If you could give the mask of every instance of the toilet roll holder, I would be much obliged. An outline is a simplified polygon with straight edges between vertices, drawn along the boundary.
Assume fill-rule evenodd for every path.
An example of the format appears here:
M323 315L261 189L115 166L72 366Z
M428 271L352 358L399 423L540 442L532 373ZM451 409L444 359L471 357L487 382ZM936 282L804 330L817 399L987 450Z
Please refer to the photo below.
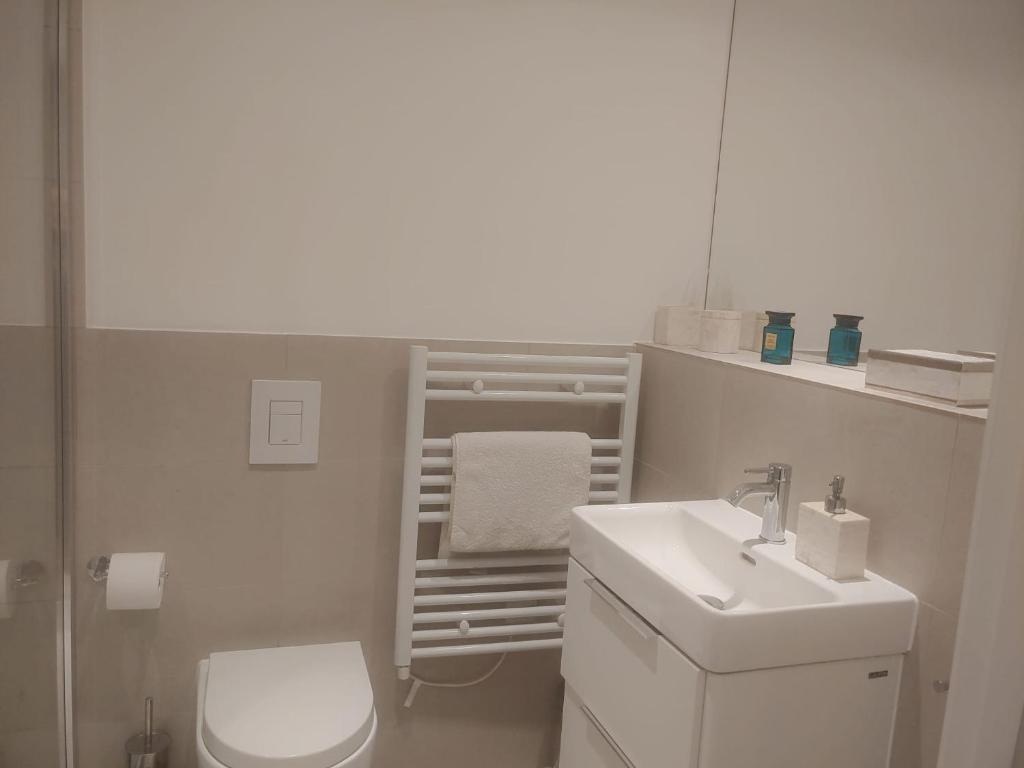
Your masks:
M111 555L98 555L90 559L86 565L87 570L91 579L96 583L105 583L108 577ZM169 573L165 568L160 574L160 585L164 583L169 575Z
M106 555L100 555L92 557L87 563L86 568L92 580L96 583L102 583L106 581L108 576L110 561L110 556Z
M15 586L21 588L26 588L34 586L41 582L45 574L45 566L38 561L34 560L16 562L12 581Z

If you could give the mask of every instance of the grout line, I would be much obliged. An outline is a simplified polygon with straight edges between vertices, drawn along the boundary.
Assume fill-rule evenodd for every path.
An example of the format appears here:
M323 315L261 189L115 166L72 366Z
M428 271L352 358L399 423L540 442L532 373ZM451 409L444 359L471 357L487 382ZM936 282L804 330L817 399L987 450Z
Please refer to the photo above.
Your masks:
M946 478L941 514L941 518L932 567L929 574L928 581L929 592L934 593L934 586L939 574L947 564L943 562L943 552L947 534L949 529L951 511L950 498L952 491L954 479L957 475L957 468L955 464L957 453L957 445L960 438L961 416L956 416L955 421L953 439L948 460L949 469ZM919 598L923 604L927 605L933 610L943 613L947 612L924 600Z
M573 347L606 347L610 350L632 350L635 344L634 340L612 341L584 341L541 339L522 339L483 337L445 337L384 334L308 332L289 330L285 331L260 329L213 329L178 327L144 327L88 325L77 330L137 333L199 334L270 336L324 338L333 339L366 339L396 341L420 344L438 343L508 344ZM48 327L46 326L24 326L28 327Z
M730 25L730 33L727 57L722 106L722 113L716 169L708 253L704 297L704 310L708 309L709 293L716 220L722 156L724 143L724 135L728 94L731 70L733 43L734 39L738 0L734 0Z

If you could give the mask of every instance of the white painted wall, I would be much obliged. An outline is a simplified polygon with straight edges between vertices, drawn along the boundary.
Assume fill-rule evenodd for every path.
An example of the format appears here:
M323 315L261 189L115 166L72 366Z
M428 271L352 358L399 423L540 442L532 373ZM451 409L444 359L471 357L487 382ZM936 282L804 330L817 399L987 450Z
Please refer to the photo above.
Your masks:
M86 0L84 9L85 187L88 324L103 327L174 328L615 342L648 337L656 304L703 300L732 0L631 0L625 3L560 0L289 0Z
M48 153L54 151L46 138L52 115L47 108L48 59L47 2L0 2L0 325L47 325L50 321L50 249L47 174L51 171Z
M995 349L998 343L999 311L1020 252L1015 249L1024 203L1024 8L1019 0L738 0L725 122L709 299L711 306L797 311L797 347L824 349L833 312L864 314L865 345Z

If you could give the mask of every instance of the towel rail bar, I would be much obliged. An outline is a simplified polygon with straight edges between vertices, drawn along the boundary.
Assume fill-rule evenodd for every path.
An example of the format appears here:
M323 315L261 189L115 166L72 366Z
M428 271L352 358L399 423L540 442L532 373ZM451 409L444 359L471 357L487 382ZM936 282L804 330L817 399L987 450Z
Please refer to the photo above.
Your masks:
M443 352L427 352L427 363L438 363L455 364L478 363L496 366L509 365L542 366L551 366L591 368L626 369L629 365L629 359L624 357L559 356L555 355L474 353Z
M535 373L527 373L500 371L446 371L428 371L427 381L433 383L472 383L476 381L521 384L558 384L573 385L580 382L585 385L625 387L628 381L626 375L616 374Z
M625 393L573 392L565 392L526 390L515 391L511 390L486 390L479 392L455 389L427 389L425 394L427 401L468 401L472 400L487 401L522 402L577 403L583 404L606 403L626 403Z
M424 524L427 523L444 523L449 521L450 517L448 511L436 511L418 512L418 523Z
M555 604L524 607L460 610L462 611L440 611L418 612L414 613L414 624L420 624L458 622L463 621L481 621L516 618L537 618L562 615L565 611L565 604Z
M465 656L560 648L568 556L566 552L488 553L417 559L420 526L447 522L453 479L452 437L425 437L425 423L429 402L482 403L480 409L499 402L574 404L593 407L617 406L619 414L618 436L592 438L590 504L630 500L641 359L638 353L609 357L432 352L418 345L410 348L396 625L395 663L400 678L407 679L412 659ZM494 642L477 641L492 636Z
M496 654L562 648L562 637L549 639L533 640L517 640L513 641L427 647L415 647L410 650L410 659Z
M450 486L453 481L453 476L449 474L450 475L421 475L420 482L421 487Z
M439 588L477 586L494 586L532 584L565 583L567 579L566 570L556 571L521 573L509 573L457 576L436 576L416 577L416 588Z
M421 467L425 469L450 469L454 466L452 456L448 456L422 456L420 462ZM591 467L620 467L622 463L621 458L614 456L592 456L591 461Z
M422 446L424 450L446 450L451 451L453 443L451 438L427 438L422 440ZM612 449L621 449L623 444L622 439L599 439L591 439L591 446L593 450Z
M487 592L452 593L421 595L416 595L414 599L414 606L440 606L482 604L500 602L519 602L537 600L564 600L566 593L566 589L552 589L500 591Z
M520 635L540 635L558 633L562 633L562 626L555 622L535 622L536 623L480 626L472 626L463 631L458 628L414 630L412 636L414 642L432 640L457 640L465 638L494 637L502 637Z
M449 504L451 500L451 494L447 493L428 493L419 495L419 503L422 505L438 505ZM589 495L590 502L603 501L608 502L617 500L618 496L617 491L592 490ZM594 476L592 476L592 482L594 482Z
M528 556L482 557L474 556L437 559L424 559L415 561L417 571L426 570L430 571L461 570L483 568L499 568L532 567L552 565L566 566L566 557L565 553L554 555Z
M420 483L422 487L446 487L451 485L454 479L452 475L422 475L420 479ZM617 483L619 480L619 475L614 473L598 473L591 475L591 484L604 484Z
M450 521L450 511L446 510L431 510L418 512L418 522L423 524L430 523L445 523ZM608 503L615 502L618 497L618 491L594 491L590 493L590 503Z

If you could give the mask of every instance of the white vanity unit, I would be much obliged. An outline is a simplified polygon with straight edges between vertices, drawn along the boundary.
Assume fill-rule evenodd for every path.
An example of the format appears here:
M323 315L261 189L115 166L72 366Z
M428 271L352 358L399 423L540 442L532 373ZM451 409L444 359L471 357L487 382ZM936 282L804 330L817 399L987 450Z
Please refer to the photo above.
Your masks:
M567 684L559 768L821 768L886 768L888 762L903 656L912 645L918 601L912 594L868 571L863 579L836 583L794 559L793 535L783 546L759 543L760 518L721 500L712 501L581 507L573 514L562 671Z

